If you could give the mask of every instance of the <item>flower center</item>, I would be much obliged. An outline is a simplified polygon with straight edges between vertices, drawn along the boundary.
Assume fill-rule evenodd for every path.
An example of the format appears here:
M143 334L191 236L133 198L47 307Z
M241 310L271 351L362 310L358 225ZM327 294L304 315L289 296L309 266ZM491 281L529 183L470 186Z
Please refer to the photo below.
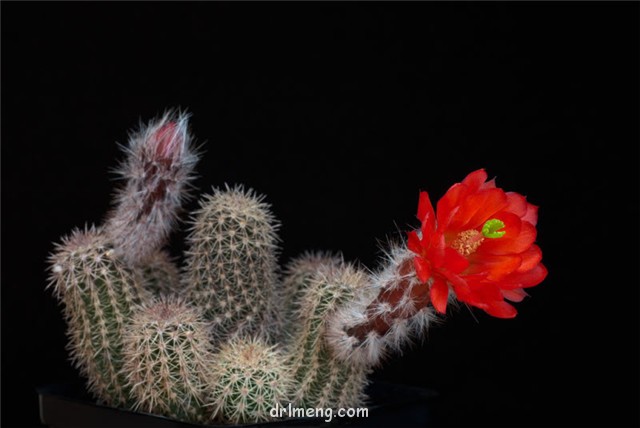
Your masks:
M467 256L474 253L486 238L494 239L503 237L506 232L500 229L504 228L505 224L501 220L495 219L490 219L484 223L481 232L474 229L467 230L459 233L451 243L450 246L464 256Z
M456 237L451 243L450 246L464 256L467 256L475 252L484 240L485 239L482 233L474 229L470 229L459 233Z

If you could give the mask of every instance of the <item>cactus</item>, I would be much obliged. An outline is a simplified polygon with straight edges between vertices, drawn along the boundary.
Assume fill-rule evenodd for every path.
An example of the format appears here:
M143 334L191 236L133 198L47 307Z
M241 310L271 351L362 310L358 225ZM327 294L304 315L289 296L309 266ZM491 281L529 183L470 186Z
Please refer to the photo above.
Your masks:
M214 193L203 198L192 222L184 279L184 290L189 300L197 302L204 308L206 318L211 321L216 342L220 342L229 336L257 333L265 335L275 326L265 325L270 311L277 310L271 302L274 297L277 284L277 224L267 204L251 190L245 190L241 187L231 188L224 190L214 189Z
M212 353L207 326L198 310L176 297L164 297L134 308L131 321L125 330L123 341L124 357L123 371L128 379L128 387L134 400L134 409L192 422L205 422L203 406L212 359Z
M270 410L288 402L288 398L292 383L290 368L287 364L286 357L273 346L257 338L247 339L236 337L225 343L215 357L212 368L213 376L211 381L210 404L213 408L212 418L223 422L236 424L261 422L271 420Z
M289 277L286 281L299 281L294 304L298 328L294 331L292 341L288 347L289 363L293 369L294 389L293 399L296 403L309 407L356 407L363 404L365 397L363 393L369 368L364 365L355 365L336 359L325 341L326 322L341 305L353 300L354 295L365 288L367 277L366 273L349 264L345 264L339 257L316 256L308 254L292 262L289 268Z
M70 343L71 356L76 366L87 379L89 389L100 401L113 406L126 406L129 402L125 376L122 372L122 334L133 305L142 301L144 297L144 292L137 280L137 276L115 257L113 247L102 232L92 227L82 231L77 229L69 236L62 239L62 243L57 245L55 253L50 257L51 269L51 284L54 288L54 293L63 305Z
M166 243L169 234L176 222L178 212L184 199L188 194L188 188L198 156L192 148L191 138L187 129L188 115L169 111L160 119L140 128L138 132L133 134L126 149L126 159L116 171L126 181L115 195L115 207L108 216L104 228L106 234L113 245L117 255L128 264L133 266L142 264Z
M524 288L538 285L547 274L540 249L535 245L537 209L517 193L503 191L480 169L452 187L437 204L437 215L427 193L421 191L417 215L422 227L409 232L407 241L391 246L381 269L372 273L329 254L306 253L290 263L281 282L278 269L278 224L263 197L240 186L217 189L203 198L192 218L184 264L179 271L164 248L187 193L197 159L187 129L187 115L170 112L133 134L119 173L126 181L116 194L115 206L101 227L78 230L61 240L50 259L51 285L64 308L72 360L87 378L89 389L102 403L156 413L191 422L255 423L272 419L269 410L290 400L298 406L330 408L363 406L368 374L389 355L422 336L438 313L445 314L448 302L462 302L502 318L514 317L517 310L504 300L521 301L526 295Z

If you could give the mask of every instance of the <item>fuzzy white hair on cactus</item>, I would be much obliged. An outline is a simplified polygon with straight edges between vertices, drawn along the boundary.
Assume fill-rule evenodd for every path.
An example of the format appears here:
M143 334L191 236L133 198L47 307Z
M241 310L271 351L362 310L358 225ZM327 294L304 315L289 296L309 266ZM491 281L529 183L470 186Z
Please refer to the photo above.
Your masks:
M124 186L117 190L115 197L115 207L109 215L104 228L107 235L122 259L131 266L144 264L151 256L165 245L170 232L176 224L178 215L183 202L189 193L189 185L193 178L193 172L198 156L188 130L188 113L169 111L159 119L151 122L147 125L141 125L138 131L130 135L128 146L124 148L127 157L115 171L125 182Z

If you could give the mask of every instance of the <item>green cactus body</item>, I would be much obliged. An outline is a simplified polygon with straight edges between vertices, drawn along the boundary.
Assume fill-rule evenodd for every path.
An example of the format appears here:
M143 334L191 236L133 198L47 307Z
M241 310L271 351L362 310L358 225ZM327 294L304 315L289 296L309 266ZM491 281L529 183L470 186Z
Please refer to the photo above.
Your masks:
M133 305L142 301L144 293L137 281L136 276L115 257L113 250L101 232L92 228L84 231L76 230L59 244L51 258L51 279L55 294L64 306L64 312L68 328L69 344L72 359L81 372L87 378L89 391L94 394L99 401L112 406L129 406L126 377L122 372L122 334Z
M144 265L135 267L136 271L140 275L143 286L150 294L157 297L174 295L180 293L180 275L179 270L166 251L159 251L151 255L151 256Z
M213 372L210 402L213 408L213 418L224 423L231 423L235 424L264 422L272 419L270 412L273 408L284 406L288 401L288 396L292 385L290 369L286 363L286 357L274 347L259 339L245 339L237 337L224 344L220 351L215 357Z
M128 385L135 401L134 409L192 422L202 422L206 420L203 404L212 356L207 327L200 313L185 302L176 298L162 298L135 308L131 322L125 331L124 341L124 370L128 378Z
M294 391L293 398L296 403L308 407L356 407L362 404L365 398L363 391L369 371L367 366L354 365L347 362L335 359L325 340L326 322L329 316L341 306L353 298L354 292L365 286L366 275L349 264L342 264L339 258L328 258L323 263L317 258L306 256L301 260L294 262L293 266L305 267L318 266L316 271L311 277L300 270L294 272L290 268L290 273L303 281L296 294L295 311L298 317L298 327L289 346L289 363L293 369Z
M189 249L187 255L184 288L187 298L205 309L205 317L211 321L216 343L230 336L259 333L268 334L273 327L266 325L276 307L273 301L277 284L277 225L268 205L251 191L245 191L240 187L232 189L218 190L203 199L195 216L189 238Z

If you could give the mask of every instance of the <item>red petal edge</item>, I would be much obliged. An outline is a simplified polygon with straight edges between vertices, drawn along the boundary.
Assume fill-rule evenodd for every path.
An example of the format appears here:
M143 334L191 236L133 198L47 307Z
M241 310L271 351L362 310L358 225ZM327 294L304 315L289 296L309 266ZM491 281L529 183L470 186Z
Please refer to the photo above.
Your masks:
M446 313L447 302L449 293L448 286L445 281L440 278L435 278L433 283L430 289L430 295L433 305L437 312L442 314Z

